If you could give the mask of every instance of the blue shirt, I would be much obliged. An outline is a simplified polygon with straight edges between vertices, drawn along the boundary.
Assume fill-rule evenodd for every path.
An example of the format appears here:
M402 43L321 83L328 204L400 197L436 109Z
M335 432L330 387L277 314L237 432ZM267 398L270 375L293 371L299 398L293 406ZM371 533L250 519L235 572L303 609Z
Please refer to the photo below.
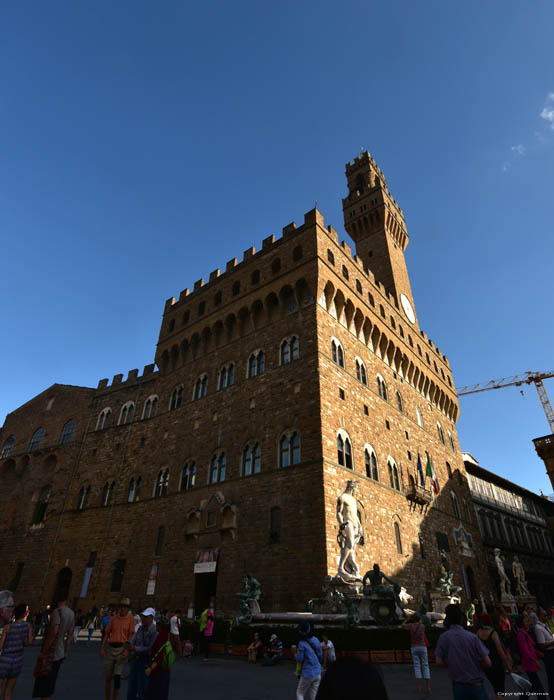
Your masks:
M480 666L481 660L489 655L489 650L476 635L464 629L459 625L452 625L449 630L440 635L435 651L435 656L441 658L447 666L448 674L453 683L478 683L483 681L485 677L484 671Z
M308 640L303 640L299 642L296 657L296 661L302 665L301 676L308 678L314 678L321 675L322 650L320 641L314 636Z

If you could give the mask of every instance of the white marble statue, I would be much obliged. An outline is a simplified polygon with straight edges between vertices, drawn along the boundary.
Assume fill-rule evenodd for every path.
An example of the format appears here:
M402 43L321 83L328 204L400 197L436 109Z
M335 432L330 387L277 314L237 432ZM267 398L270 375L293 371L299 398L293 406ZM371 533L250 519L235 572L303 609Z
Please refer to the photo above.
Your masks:
M494 558L496 566L500 579L500 589L501 599L505 597L511 597L510 583L507 575L505 571L504 566L503 560L501 556L501 550L498 548L494 548Z
M408 605L410 600L413 600L413 596L409 594L404 586L401 586L401 590L398 596L401 603L405 609Z
M358 505L355 495L358 485L358 481L348 480L345 491L337 500L337 509L336 513L339 524L339 531L337 539L341 550L337 577L346 583L353 583L361 581L360 570L356 560L356 547L362 538L363 529L358 514Z
M516 590L517 595L530 597L531 595L527 585L524 568L519 559L517 555L514 555L512 566L512 572L515 580Z

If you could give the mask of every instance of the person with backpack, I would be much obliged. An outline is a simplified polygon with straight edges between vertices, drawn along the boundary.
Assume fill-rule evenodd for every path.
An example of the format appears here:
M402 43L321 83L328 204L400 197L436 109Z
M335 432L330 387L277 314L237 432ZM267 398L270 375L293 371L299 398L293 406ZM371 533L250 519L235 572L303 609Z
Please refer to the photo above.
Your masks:
M151 657L149 665L145 668L145 675L149 678L149 682L145 700L168 700L169 695L170 677L170 670L175 661L176 656L170 640L170 621L167 616L161 615L156 620L156 626L158 631L158 635L152 647Z
M296 630L299 642L295 660L300 667L300 677L296 693L296 700L315 700L321 680L322 665L323 655L319 639L315 637L312 623L308 620L304 620L299 623Z
M130 665L127 693L127 700L145 700L146 695L149 682L149 674L145 674L145 671L148 666L151 655L152 649L158 635L158 630L154 620L156 613L153 608L147 607L140 615L142 624L135 632L130 642L124 643L124 648L129 652L135 653Z
M512 663L505 653L499 635L492 625L492 617L487 613L483 613L480 617L481 625L476 634L488 649L491 662L491 667L485 669L485 674L493 687L497 700L502 700L505 696L505 667L512 673Z

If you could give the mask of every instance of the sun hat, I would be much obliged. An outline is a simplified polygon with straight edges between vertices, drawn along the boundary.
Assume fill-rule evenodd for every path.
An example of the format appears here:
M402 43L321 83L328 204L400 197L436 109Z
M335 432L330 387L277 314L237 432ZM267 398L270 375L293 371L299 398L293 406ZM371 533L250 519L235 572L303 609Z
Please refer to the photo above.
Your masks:
M128 597L125 597L121 598L119 605L122 606L130 607L131 603L129 598Z
M273 641L277 639L277 635L276 634L272 634L270 637L270 641Z
M140 613L140 615L145 616L150 616L155 617L156 613L154 609L151 607L147 607L144 611Z

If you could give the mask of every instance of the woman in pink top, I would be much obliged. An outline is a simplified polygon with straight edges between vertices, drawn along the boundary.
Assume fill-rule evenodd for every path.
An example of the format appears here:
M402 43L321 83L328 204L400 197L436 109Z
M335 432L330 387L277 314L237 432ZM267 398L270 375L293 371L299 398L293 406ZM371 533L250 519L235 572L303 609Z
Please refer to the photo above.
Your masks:
M528 616L518 617L518 626L520 626L516 639L521 658L521 664L522 668L526 673L532 685L530 690L530 694L535 693L541 695L545 693L537 672L539 668L538 661L538 655L542 652L537 652L532 638L529 633L529 620Z
M426 681L427 693L431 694L430 673L425 636L425 626L421 623L419 614L415 613L408 619L403 621L402 627L410 632L411 640L411 651L413 660L415 679L416 677L416 692L422 692L422 678Z

